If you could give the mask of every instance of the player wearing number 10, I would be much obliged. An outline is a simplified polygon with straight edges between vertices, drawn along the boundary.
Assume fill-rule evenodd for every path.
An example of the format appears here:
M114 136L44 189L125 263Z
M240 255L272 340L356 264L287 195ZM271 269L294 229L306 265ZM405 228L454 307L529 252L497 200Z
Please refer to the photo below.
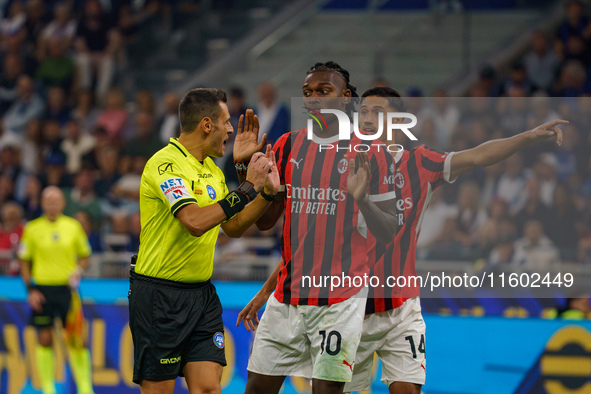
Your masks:
M557 126L568 121L556 120L509 138L488 141L472 149L456 152L438 152L427 148L423 145L395 154L397 194L400 200L411 201L410 205L397 205L398 230L394 241L388 245L382 257L374 266L371 274L384 278L390 275L401 276L416 276L415 258L417 240L420 234L421 217L426 210L433 190L445 182L453 182L460 174L501 161L531 144L554 138L559 146L562 141L562 132ZM425 342L425 324L422 317L419 299L419 289L379 288L370 288L362 336L357 354L353 379L345 388L346 392L368 390L370 386L370 375L375 351L382 362L382 382L388 385L390 393L420 393L426 375ZM379 113L389 112L404 112L404 105L398 93L390 88L373 88L365 92L360 111L360 128L369 133L375 133L378 128ZM391 141L383 134L380 140L387 145L395 143L396 135Z
M169 145L156 153L147 163L142 176L140 191L141 234L139 252L135 269L130 274L129 304L131 329L134 346L134 382L140 384L142 393L173 394L176 376L184 376L191 393L221 393L220 382L225 359L222 308L214 287L209 280L212 274L215 245L220 225L226 234L238 238L268 207L279 187L278 176L270 144L265 154L256 153L248 166L245 182L236 190L229 192L222 172L210 158L224 156L225 142L233 131L224 92L218 89L194 89L187 93L180 102L179 111L181 134L178 139L171 139Z
M270 298L256 333L248 366L247 394L277 394L286 376L301 376L312 378L313 393L342 393L344 383L351 379L356 351L362 328L366 288L344 285L337 289L311 287L303 281L304 276L343 273L350 276L362 276L369 271L368 258L376 249L377 239L386 244L394 238L396 224L393 216L396 198L393 184L387 182L395 163L384 147L362 154L349 148L362 142L356 134L349 140L339 140L337 120L332 118L325 129L315 127L313 139L308 139L306 128L283 135L275 144L275 148L282 189L272 205L257 224L262 230L274 226L281 215L285 214L282 241L282 262L272 276L277 282L274 295ZM312 110L328 108L345 112L356 90L349 82L349 73L334 62L316 63L307 74L302 89L304 106ZM338 144L339 150L319 151L320 143ZM235 151L235 160L242 158ZM314 210L319 206L331 208Z

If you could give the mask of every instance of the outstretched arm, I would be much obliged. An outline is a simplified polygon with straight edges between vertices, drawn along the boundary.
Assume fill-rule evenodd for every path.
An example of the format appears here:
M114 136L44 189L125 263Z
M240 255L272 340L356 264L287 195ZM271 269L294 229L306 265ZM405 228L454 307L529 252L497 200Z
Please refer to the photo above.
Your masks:
M509 138L497 139L486 142L474 148L454 153L451 159L451 166L450 179L454 179L460 174L471 171L479 167L484 167L492 165L505 159L524 148L532 144L554 138L557 145L561 146L563 137L562 132L558 125L570 123L568 121L562 120L555 120Z
M239 314L236 323L237 328L242 320L245 327L248 331L254 331L259 322L257 313L259 309L263 307L273 292L277 284L277 279L278 273L284 260L280 260L276 267L260 290Z

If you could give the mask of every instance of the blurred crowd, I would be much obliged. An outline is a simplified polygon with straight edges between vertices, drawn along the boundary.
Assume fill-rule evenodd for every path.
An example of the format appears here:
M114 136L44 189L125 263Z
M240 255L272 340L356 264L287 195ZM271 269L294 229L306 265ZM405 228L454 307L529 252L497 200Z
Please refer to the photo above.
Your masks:
M0 65L2 69L0 83L0 273L16 274L18 270L13 258L25 222L40 216L40 191L49 184L63 188L67 199L66 214L77 217L88 235L95 254L138 251L140 227L138 199L141 173L148 158L178 134L177 108L180 96L171 91L158 98L150 90L124 91L118 84L117 73L125 64L125 46L148 18L171 12L171 7L198 7L198 2L68 0L64 1L0 1ZM466 99L448 98L445 91L424 92L417 86L402 91L408 111L417 115L419 123L414 131L422 144L445 151L464 150L491 139L510 136L555 118L568 119L571 123L564 127L564 144L559 148L548 142L531 147L501 163L461 177L453 186L445 185L436 190L423 220L419 246L419 259L479 261L486 265L510 264L522 267L543 267L562 260L591 264L591 161L589 156L591 116L591 27L581 2L573 1L566 4L566 18L554 32L534 32L530 51L512 65L506 74L485 66ZM290 128L289 109L270 82L262 82L252 94L237 86L228 88L228 104L235 130L246 108L255 108L262 129L271 144ZM278 256L279 228L262 233L252 227L244 240L232 240L220 234L217 262L237 261L246 256ZM238 186L229 142L227 156L216 161L226 175L229 189ZM387 76L375 80L374 85L388 85ZM409 140L404 142L406 150L412 146Z

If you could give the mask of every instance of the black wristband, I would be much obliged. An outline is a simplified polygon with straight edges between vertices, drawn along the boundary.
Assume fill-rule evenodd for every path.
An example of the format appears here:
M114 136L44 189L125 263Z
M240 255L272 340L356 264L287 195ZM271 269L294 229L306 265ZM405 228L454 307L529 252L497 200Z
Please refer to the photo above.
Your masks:
M248 196L244 193L238 190L234 190L227 195L221 200L217 202L222 208L228 219L229 219L244 209L244 208L249 202Z
M269 195L265 193L263 189L261 189L260 194L264 199L268 201L273 202L276 195Z

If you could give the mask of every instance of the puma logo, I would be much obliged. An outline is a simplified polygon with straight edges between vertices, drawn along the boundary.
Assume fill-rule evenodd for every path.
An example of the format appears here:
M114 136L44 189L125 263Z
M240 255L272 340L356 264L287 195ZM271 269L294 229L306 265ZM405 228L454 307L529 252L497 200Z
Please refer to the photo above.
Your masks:
M294 163L296 167L296 169L300 170L299 169L299 165L300 163L303 159L303 158L298 161L294 160L296 159L291 158L290 161L290 163Z
M424 369L424 370L426 374L426 369L424 365L422 364L419 365Z
M353 365L355 361L354 361L350 364L345 360L343 360L342 364L347 365L350 369L352 373L353 371Z

